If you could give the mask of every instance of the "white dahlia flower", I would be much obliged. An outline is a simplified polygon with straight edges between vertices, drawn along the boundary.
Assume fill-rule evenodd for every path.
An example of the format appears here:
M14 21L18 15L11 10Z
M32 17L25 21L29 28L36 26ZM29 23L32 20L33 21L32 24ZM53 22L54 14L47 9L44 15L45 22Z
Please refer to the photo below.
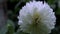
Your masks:
M26 2L26 6L25 6L20 10L18 18L19 19L18 24L19 26L20 24L20 30L27 33L34 34L47 34L51 32L51 29L53 29L55 24L54 22L56 21L56 18L54 14L56 13L53 12L53 8L52 10L49 5L45 2L44 3L41 1L35 1L27 3Z

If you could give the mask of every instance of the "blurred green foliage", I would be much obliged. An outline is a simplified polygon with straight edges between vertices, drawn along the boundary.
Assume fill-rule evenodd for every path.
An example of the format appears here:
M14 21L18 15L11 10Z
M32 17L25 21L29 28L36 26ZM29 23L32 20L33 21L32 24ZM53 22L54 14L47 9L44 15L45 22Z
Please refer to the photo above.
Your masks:
M8 27L7 29L7 25L6 25L0 30L0 34L6 34Z
M8 26L7 34L14 34L15 27L13 21L12 21L8 19L7 22L7 28Z

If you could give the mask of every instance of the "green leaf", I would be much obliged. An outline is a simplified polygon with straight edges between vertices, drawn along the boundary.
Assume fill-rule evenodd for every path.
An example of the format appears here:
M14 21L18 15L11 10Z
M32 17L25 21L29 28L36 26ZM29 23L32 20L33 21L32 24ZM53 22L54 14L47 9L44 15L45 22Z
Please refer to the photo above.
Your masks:
M0 34L6 34L6 33L8 29L6 25L0 30Z
M56 1L57 0L47 0L48 4L54 4Z
M14 27L14 22L9 19L8 18L7 23Z
M57 8L56 13L56 15L60 15L60 8Z
M15 29L14 23L10 20L8 18L8 20L7 23L8 21L7 27L8 25L8 30L7 34L13 34Z

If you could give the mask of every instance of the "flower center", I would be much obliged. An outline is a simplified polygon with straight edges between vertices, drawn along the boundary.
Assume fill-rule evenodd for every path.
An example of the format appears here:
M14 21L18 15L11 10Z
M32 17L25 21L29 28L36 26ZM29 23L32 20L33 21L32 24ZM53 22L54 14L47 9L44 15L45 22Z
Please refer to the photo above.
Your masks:
M39 13L37 12L36 11L33 15L33 23L34 25L38 25L39 19Z

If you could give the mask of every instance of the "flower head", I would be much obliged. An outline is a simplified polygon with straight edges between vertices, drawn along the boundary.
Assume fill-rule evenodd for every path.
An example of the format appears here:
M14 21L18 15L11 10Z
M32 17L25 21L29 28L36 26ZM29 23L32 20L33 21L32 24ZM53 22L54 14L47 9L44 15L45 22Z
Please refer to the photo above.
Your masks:
M44 3L41 1L35 1L31 2L25 4L27 5L25 6L20 10L18 18L19 19L18 24L19 25L20 25L21 30L24 32L32 34L47 34L51 32L51 29L53 29L55 24L54 22L56 21L56 18L54 14L55 14L53 11L52 7L51 9L50 7L45 1Z

